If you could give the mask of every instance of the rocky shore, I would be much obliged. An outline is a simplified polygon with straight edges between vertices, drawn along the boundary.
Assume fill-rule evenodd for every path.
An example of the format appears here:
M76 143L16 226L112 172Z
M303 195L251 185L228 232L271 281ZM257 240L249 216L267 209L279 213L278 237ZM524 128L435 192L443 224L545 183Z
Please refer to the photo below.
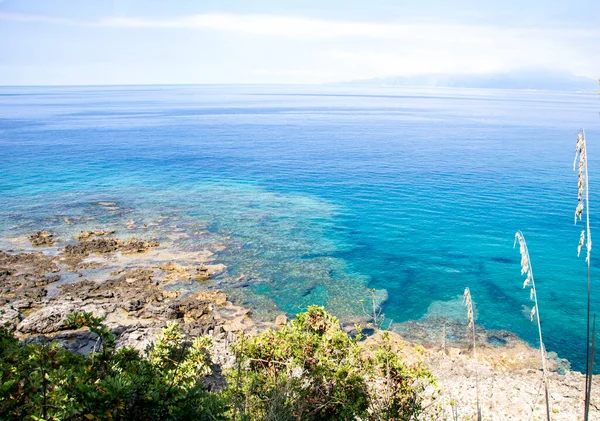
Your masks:
M40 231L27 238L34 250L0 250L0 324L7 325L21 340L30 341L42 336L56 340L74 352L89 353L98 344L95 335L87 330L69 330L65 324L66 315L75 312L91 312L98 316L104 316L106 325L119 335L118 344L144 350L170 321L178 321L183 332L190 337L209 334L213 340L212 359L216 365L214 387L221 385L220 369L232 366L235 360L228 346L242 334L252 334L287 322L284 314L269 322L259 322L251 317L251 310L234 305L222 291L202 288L202 284L225 268L209 260L210 253L198 253L192 265L187 255L185 265L153 239L131 238L126 240L114 237L114 230L85 230L65 241L46 231ZM478 338L477 360L466 344L419 340L427 347L417 349L411 341L420 338L420 329L417 322L408 335L392 334L399 351L407 358L424 358L438 381L440 392L430 390L428 413L438 420L461 420L476 419L475 410L477 403L476 382L479 390L479 400L486 420L541 420L545 418L538 351L529 347L510 334L496 338L501 346L490 345L490 335ZM550 389L554 420L582 420L584 379L582 374L568 371L555 358L550 377ZM596 377L590 420L600 420L600 385ZM376 347L379 333L364 340L364 347ZM191 283L201 287L188 291L176 286ZM353 324L347 323L349 332Z
M222 269L219 265L210 265L200 261L194 266L183 266L174 261L166 261L160 264L141 267L135 259L160 246L157 241L132 238L126 241L110 237L111 232L100 231L84 232L76 236L77 241L58 249L55 255L44 253L43 248L55 245L56 240L52 234L42 231L30 236L31 243L41 251L28 252L0 251L0 324L5 325L23 340L34 340L41 335L58 341L73 352L89 353L97 343L95 335L86 330L72 331L65 326L65 317L74 312L91 312L95 315L105 317L105 324L119 335L118 346L130 346L143 351L170 321L178 322L183 332L191 337L202 335L212 335L214 346L214 362L226 366L234 363L229 351L229 345L242 332L249 334L261 328L251 319L249 310L233 305L222 292L215 290L204 290L193 293L168 287L175 282L203 282ZM92 280L83 275L107 268L112 269L103 276L96 276Z

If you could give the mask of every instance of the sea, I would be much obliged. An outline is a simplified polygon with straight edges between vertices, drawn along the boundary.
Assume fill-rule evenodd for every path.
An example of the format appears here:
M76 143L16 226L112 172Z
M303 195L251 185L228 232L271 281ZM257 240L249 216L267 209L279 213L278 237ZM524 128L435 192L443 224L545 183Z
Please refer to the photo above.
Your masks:
M225 290L237 303L250 307L258 317L284 312L291 316L313 304L322 305L343 319L371 312L373 303L385 316L384 327L401 330L408 322L430 322L430 330L441 336L442 324L467 321L462 292L469 287L475 305L476 329L510 331L534 346L539 346L537 324L531 321L529 290L523 288L519 249L513 247L515 231L521 230L527 240L537 290L545 347L570 361L572 369L584 370L587 286L585 251L578 258L577 247L583 222L573 223L577 199L577 174L572 168L577 134L584 128L588 145L592 237L600 226L600 102L596 94L537 91L397 87L216 85L173 85L161 86L0 87L0 248L6 250L14 241L40 229L51 230L68 243L72 233L82 229L114 228L119 236L154 237L186 251L211 248L213 261L228 267L207 284L181 286L188 289L217 288ZM600 313L600 245L591 251L592 308Z

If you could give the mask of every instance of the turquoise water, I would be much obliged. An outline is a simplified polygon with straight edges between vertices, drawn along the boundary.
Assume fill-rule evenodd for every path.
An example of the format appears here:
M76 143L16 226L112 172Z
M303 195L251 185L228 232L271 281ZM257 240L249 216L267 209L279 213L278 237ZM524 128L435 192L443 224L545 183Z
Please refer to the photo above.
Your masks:
M360 312L359 299L365 298L366 288L377 288L387 319L396 323L433 316L455 317L463 312L457 297L469 286L477 308L478 324L489 329L508 329L535 345L538 331L524 314L531 305L520 274L518 250L512 249L514 232L520 228L528 241L539 295L546 346L581 369L584 352L586 277L585 259L575 256L580 228L573 225L577 183L572 164L576 134L581 126L587 130L591 185L592 229L599 224L593 207L598 197L594 174L600 174L600 117L600 103L595 95L539 92L443 89L233 86L139 86L131 87L0 87L0 238L18 237L43 227L60 232L115 225L127 236L127 221L148 224L147 231L135 231L136 236L152 235L164 240L179 232L177 244L185 250L213 246L215 261L228 265L228 271L213 281L246 305L296 312L316 302L343 316ZM592 250L593 286L597 292L600 260ZM115 201L114 210L93 204L98 201ZM71 227L63 223L64 216L76 222ZM596 293L593 304L598 310L600 302Z

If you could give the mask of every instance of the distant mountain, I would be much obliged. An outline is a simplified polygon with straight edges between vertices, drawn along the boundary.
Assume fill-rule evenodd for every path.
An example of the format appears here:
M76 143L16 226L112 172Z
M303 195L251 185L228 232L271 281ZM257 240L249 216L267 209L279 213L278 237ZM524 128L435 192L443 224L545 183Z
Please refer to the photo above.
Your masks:
M598 87L598 81L590 78L575 76L571 74L545 71L521 71L523 72L479 74L432 74L409 76L394 76L344 82L340 83L344 85L361 86L394 86L475 88L545 90L595 92Z

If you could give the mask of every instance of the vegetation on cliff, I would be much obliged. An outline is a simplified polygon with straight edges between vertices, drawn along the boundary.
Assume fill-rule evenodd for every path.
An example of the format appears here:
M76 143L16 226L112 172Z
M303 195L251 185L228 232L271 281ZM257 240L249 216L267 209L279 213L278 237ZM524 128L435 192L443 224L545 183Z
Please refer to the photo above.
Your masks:
M421 394L425 387L435 382L429 371L419 362L407 363L402 361L385 334L381 345L374 351L359 347L360 333L354 338L341 330L338 320L320 307L312 306L294 320L276 330L269 330L254 336L241 338L234 348L238 364L226 373L226 386L217 387L214 380L222 373L210 360L211 339L207 337L185 338L175 323L169 324L158 337L154 344L143 353L127 347L117 349L114 334L102 324L102 320L89 313L74 313L67 319L73 328L87 328L98 336L97 347L87 356L71 353L55 342L43 340L20 342L8 330L0 329L0 419L5 420L346 420L413 420L424 410Z

